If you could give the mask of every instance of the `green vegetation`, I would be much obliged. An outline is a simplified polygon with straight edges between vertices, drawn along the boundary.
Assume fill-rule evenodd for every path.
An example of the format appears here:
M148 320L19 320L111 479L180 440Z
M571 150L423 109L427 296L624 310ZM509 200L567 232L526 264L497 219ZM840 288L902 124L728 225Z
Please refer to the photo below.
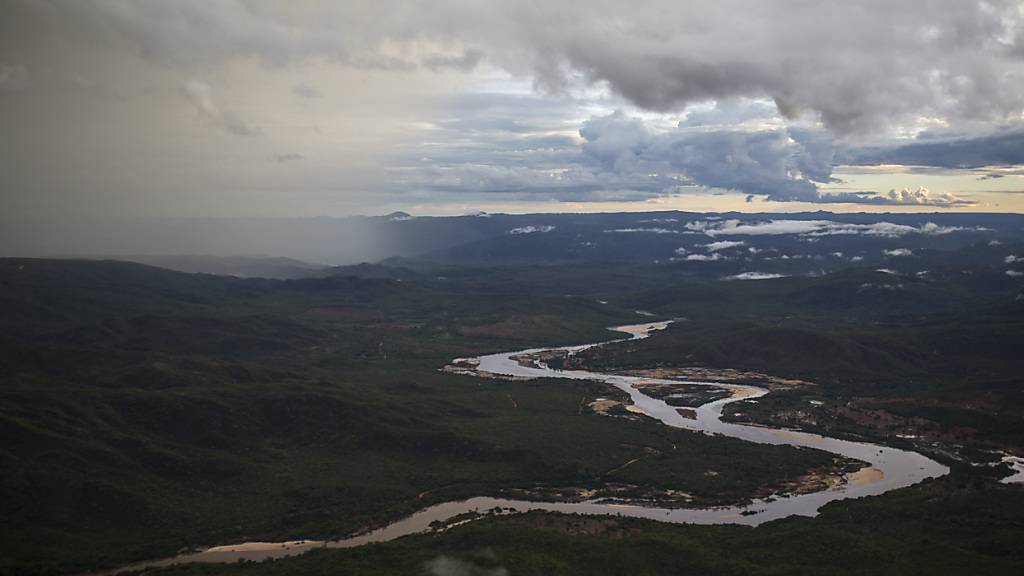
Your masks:
M506 382L437 372L452 357L545 344L593 341L612 336L603 327L637 319L632 310L542 288L558 270L525 272L512 287L487 281L350 277L281 281L189 275L122 262L0 260L0 431L5 442L0 447L0 573L69 573L169 555L184 547L267 539L336 537L398 517L435 502L537 486L587 487L634 482L691 492L700 504L742 500L759 487L832 461L828 454L692 434L648 422L599 417L580 408L590 399L607 391L589 383L560 381ZM637 457L640 464L610 473ZM521 290L533 278L535 291Z
M744 291L742 301L728 286L717 294L700 295L700 286L688 286L684 295L649 308L688 318L645 340L615 344L584 352L579 359L594 369L646 368L651 366L733 368L807 380L818 385L780 392L741 407L748 419L788 426L795 426L836 434L888 437L926 432L932 439L991 448L1024 449L1024 391L1020 350L1024 350L1024 302L981 290L973 303L951 311L946 304L977 287L954 283L939 285L905 278L903 290L881 292L876 300L869 289L851 290L874 274L877 283L882 273L852 272L819 280L800 279L755 283ZM837 300L832 307L814 304L824 283ZM809 405L810 400L826 403L821 409Z
M935 455L955 466L953 477L868 500L831 504L821 519L789 519L760 528L671 526L648 522L531 515L479 520L438 536L419 536L357 550L321 552L264 565L180 567L174 574L419 574L440 557L516 574L605 573L792 574L1008 572L1020 559L1015 547L1024 519L1020 487L995 484L1001 468L958 465L957 457L992 458L981 450L1024 448L1019 350L1024 349L1024 307L1002 274L950 275L939 281L860 270L766 282L698 282L663 267L617 264L455 266L406 261L403 268L369 265L332 270L323 278L282 281L191 275L127 263L0 259L0 468L0 574L65 573L166 556L182 548L254 540L337 537L405 515L435 502L520 489L598 488L611 485L683 490L701 504L741 501L760 487L832 461L828 454L693 434L644 421L596 416L583 408L590 399L615 393L593 383L556 380L500 381L438 372L452 357L610 338L605 326L645 320L635 310L684 319L648 339L611 345L583 355L589 367L605 369L669 366L729 367L803 378L819 385L770 395L742 408L745 418L893 442L912 425Z
M818 518L791 518L755 528L735 526L683 526L636 520L542 514L482 519L437 535L418 536L353 550L326 550L279 561L221 566L187 565L158 572L163 576L242 576L442 574L587 575L769 575L1016 574L1024 557L1018 542L1024 525L1024 491L981 479L967 480L958 475L880 497L829 504Z

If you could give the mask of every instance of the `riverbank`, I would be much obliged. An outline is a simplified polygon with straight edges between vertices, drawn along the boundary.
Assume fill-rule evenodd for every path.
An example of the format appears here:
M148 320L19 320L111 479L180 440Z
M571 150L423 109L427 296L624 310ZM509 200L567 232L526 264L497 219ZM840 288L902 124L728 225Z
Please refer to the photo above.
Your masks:
M522 356L543 351L536 349L483 356L465 364L483 373L519 378L562 378L603 381L628 394L633 404L646 415L668 426L728 436L758 443L807 447L825 450L845 458L868 462L877 474L859 476L857 482L846 481L840 485L825 484L821 490L799 494L787 498L763 497L747 505L699 509L679 509L595 501L569 502L547 502L484 497L435 505L394 523L355 537L324 543L326 548L349 548L423 532L458 516L490 510L540 511L653 519L664 522L698 524L743 524L753 526L794 515L813 517L824 504L839 500L879 494L946 474L947 468L919 454L886 447L827 438L806 433L729 424L721 421L721 409L729 403L766 394L767 389L736 384L698 383L730 390L731 396L698 406L695 419L686 419L673 407L663 401L646 395L632 385L639 377L578 371L557 371L537 362L520 362ZM255 553L291 555L291 549L275 550L271 546L253 550L245 548L233 553L219 547L188 555L132 565L109 574L183 562L229 562L247 558L243 555ZM629 333L632 339L646 338L652 331L663 329L668 321L618 327L618 331ZM573 351L601 345L601 343L568 348Z

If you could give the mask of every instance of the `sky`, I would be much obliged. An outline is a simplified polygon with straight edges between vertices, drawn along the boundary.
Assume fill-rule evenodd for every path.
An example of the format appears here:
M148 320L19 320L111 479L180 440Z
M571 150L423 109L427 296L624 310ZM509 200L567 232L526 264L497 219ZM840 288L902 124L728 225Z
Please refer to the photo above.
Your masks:
M695 1L447 0L417 1L107 0L0 0L0 226L35 235L90 221L126 217L342 216L403 210L417 215L678 209L704 211L1024 211L1024 3L993 0Z

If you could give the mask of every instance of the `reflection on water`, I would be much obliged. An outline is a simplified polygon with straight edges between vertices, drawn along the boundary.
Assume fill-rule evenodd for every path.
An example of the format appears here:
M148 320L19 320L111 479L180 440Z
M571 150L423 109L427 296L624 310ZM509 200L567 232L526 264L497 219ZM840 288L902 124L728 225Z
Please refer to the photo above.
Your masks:
M948 468L918 453L889 447L830 438L805 432L723 422L720 418L724 406L730 403L767 394L767 389L746 385L685 381L686 385L703 385L730 391L729 397L704 404L693 411L693 419L685 417L664 401L646 395L631 385L637 381L678 384L682 381L595 373L586 371L560 371L541 366L522 366L511 357L551 349L532 349L478 357L478 370L504 376L572 378L607 382L630 395L634 408L668 426L737 438L757 443L815 448L869 463L869 467L847 475L847 483L832 489L768 500L758 500L749 505L703 509L672 509L630 504L614 504L591 501L577 502L540 502L484 497L435 505L374 531L338 541L300 541L277 543L249 543L211 548L203 551L124 567L110 573L190 562L218 563L276 558L302 553L314 548L350 548L427 531L434 522L444 522L456 516L472 512L511 512L541 511L640 518L676 523L754 525L794 515L814 516L823 505L836 500L876 495L948 473ZM671 322L657 322L613 328L636 339L645 338L653 331L665 328ZM1017 460L1018 476L1024 477L1024 460ZM562 348L571 351L579 351L599 344Z

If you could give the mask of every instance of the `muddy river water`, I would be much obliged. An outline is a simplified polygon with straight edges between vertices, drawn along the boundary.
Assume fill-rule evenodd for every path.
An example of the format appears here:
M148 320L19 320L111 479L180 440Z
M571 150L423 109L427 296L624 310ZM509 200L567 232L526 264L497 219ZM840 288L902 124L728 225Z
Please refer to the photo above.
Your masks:
M268 543L254 542L215 547L174 557L138 563L105 573L109 574L189 562L229 562L275 558L297 554L316 548L349 548L393 539L429 530L433 522L444 522L461 514L495 510L523 512L537 510L554 512L643 518L672 523L754 525L794 515L814 516L823 505L836 500L876 495L947 474L948 468L916 452L867 443L847 441L805 432L723 422L720 418L723 410L729 403L765 395L769 391L755 386L709 382L687 382L731 391L730 397L707 403L695 409L695 418L685 418L673 407L632 387L634 381L676 383L680 381L580 371L559 371L542 365L524 366L512 357L551 349L534 349L488 355L477 358L479 371L497 375L533 378L552 377L603 381L629 394L634 406L644 413L668 426L736 438L757 443L815 448L868 463L869 467L848 475L844 484L823 491L765 500L756 500L750 505L703 509L673 508L594 501L572 502L545 502L483 497L437 504L376 530L342 540L328 541L306 540ZM634 339L646 338L651 332L665 328L669 321L614 327ZM599 344L556 348L574 352Z

